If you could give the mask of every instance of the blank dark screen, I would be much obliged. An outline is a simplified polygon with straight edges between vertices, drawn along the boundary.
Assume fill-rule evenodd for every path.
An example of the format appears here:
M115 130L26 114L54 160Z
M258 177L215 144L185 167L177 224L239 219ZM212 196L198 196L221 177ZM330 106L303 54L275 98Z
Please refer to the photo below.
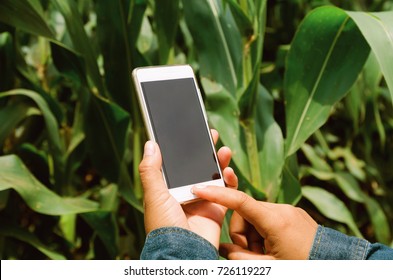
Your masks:
M169 188L174 188L220 178L219 173L211 145L209 132L206 128L202 110L199 101L196 89L192 78L147 82L143 82L142 86L144 97L146 101L153 129L153 132L160 147L163 159L163 171Z

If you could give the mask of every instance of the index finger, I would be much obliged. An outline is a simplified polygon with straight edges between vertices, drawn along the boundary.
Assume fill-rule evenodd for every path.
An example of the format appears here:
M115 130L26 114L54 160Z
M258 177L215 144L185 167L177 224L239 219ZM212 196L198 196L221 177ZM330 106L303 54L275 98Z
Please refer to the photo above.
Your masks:
M193 188L193 193L197 196L201 198L224 206L230 209L234 210L249 222L255 226L260 233L260 234L264 236L266 231L274 225L275 215L272 204L265 202L258 201L243 192L228 188L210 186L204 187L197 186Z

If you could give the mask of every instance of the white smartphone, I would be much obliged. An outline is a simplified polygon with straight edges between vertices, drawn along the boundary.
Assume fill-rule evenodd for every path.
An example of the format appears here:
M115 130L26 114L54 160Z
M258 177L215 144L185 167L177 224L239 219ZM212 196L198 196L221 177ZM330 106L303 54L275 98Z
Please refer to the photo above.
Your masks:
M188 65L177 65L173 66L158 66L137 68L133 70L132 74L141 110L149 138L157 142L161 150L163 162L162 167L163 176L169 191L175 199L181 203L189 202L198 198L191 193L191 188L195 185L206 185L225 186L207 120L202 98L192 68Z

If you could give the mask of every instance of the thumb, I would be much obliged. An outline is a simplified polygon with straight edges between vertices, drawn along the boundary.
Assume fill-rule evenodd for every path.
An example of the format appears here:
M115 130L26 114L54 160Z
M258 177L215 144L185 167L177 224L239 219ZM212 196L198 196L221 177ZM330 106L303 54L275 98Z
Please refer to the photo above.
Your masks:
M163 179L161 170L162 160L160 150L156 142L150 140L146 142L144 149L144 153L143 158L139 166L139 171L145 195L147 195L152 192L156 192L163 189L167 189L165 183Z

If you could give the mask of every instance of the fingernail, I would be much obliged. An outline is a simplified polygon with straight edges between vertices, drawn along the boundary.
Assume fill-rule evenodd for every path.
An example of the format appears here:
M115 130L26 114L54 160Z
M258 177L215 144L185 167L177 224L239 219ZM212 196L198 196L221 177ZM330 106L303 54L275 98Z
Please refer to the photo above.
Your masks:
M155 151L155 146L153 142L154 141L147 141L144 148L144 156L150 156L154 155Z

